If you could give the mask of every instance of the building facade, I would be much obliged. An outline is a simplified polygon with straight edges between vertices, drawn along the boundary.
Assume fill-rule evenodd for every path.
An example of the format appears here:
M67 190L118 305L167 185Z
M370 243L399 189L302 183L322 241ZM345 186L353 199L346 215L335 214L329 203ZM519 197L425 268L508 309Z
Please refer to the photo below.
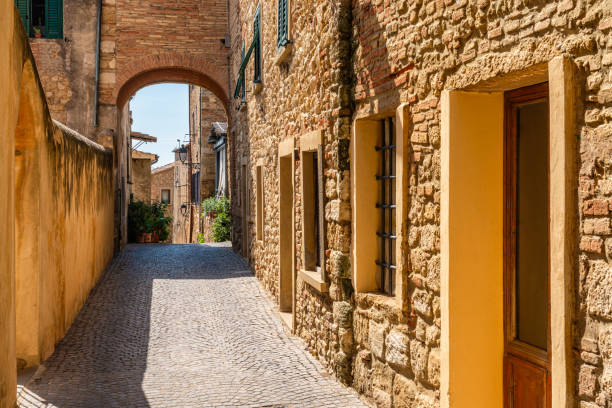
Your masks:
M612 404L611 247L610 235L612 102L612 6L608 0L570 1L350 1L230 0L231 59L230 164L234 248L248 258L258 278L277 302L294 332L304 339L312 353L377 406L417 407L532 406L596 408Z

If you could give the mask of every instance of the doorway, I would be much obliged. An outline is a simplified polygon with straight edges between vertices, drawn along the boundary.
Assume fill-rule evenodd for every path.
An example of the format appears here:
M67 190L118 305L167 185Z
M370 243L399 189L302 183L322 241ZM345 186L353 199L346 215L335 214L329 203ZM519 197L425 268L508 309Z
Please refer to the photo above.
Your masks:
M248 210L249 204L247 175L248 177L247 167L246 163L241 165L240 184L240 196L241 200L242 230L241 254L244 258L248 258L248 216L249 212Z
M291 156L285 156L280 158L280 178L279 182L280 196L280 249L279 254L280 276L280 291L279 308L281 312L293 313L294 271L293 252L294 254L293 233L293 213L294 209L293 200L294 195L293 182L293 161Z
M548 84L544 83L505 92L504 231L504 395L506 408L547 408L551 406L550 310L549 213L549 128Z

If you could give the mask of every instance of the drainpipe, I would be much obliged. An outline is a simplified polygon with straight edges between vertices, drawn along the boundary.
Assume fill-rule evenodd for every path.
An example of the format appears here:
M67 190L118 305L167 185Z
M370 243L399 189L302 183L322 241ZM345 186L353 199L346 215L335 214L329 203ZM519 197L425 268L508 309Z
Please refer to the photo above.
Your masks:
M98 126L98 96L99 76L100 66L99 68L100 58L101 24L102 0L97 0L97 13L96 36L96 51L95 74L94 104L94 111L93 126L96 127Z

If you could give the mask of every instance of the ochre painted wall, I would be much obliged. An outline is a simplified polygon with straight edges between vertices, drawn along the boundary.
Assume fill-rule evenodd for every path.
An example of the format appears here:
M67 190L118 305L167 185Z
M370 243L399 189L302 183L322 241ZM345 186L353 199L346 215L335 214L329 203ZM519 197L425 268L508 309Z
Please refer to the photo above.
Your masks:
M55 345L65 334L90 292L113 255L113 153L57 122L52 121L27 39L20 19L12 1L4 0L0 2L0 140L0 193L5 199L0 201L3 233L0 238L0 408L13 407L15 402L17 365L36 365L52 353Z

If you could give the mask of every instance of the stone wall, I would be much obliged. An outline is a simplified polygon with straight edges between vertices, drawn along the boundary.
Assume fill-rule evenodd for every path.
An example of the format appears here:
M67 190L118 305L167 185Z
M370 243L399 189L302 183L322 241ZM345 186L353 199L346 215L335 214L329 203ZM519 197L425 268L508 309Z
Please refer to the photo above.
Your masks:
M63 0L63 26L64 39L57 39L31 38L30 43L40 77L52 117L91 139L96 141L94 119L96 44L97 4L96 0Z
M612 192L610 188L612 73L612 8L608 0L542 2L538 1L375 1L291 2L291 26L292 53L282 64L274 64L279 55L276 44L276 1L231 0L230 28L232 32L231 85L236 84L242 44L250 45L255 8L261 4L263 61L263 88L259 91L251 84L253 62L247 66L247 102L234 101L230 123L231 186L234 221L233 240L236 250L242 250L244 233L248 235L248 256L257 276L275 299L279 300L278 143L292 137L298 150L301 136L312 130L322 130L324 146L328 293L321 293L297 279L294 331L306 340L310 350L347 382L379 406L437 406L440 402L440 342L441 338L440 281L440 125L440 93L446 89L500 90L498 78L530 76L556 56L569 56L577 70L579 102L576 134L580 142L574 159L579 165L577 197L576 223L581 227L574 238L580 260L575 266L573 348L576 359L570 369L576 387L570 392L582 408L607 407L612 400L611 318L609 301L611 254L609 219ZM406 266L399 306L385 295L352 293L351 222L350 203L350 175L347 162L348 141L354 136L350 128L354 120L391 116L401 104L407 104L408 143L403 158L409 168L405 196L407 207L401 257ZM241 164L248 167L249 201L247 214L255 215L255 167L264 166L264 240L256 240L254 223L242 221ZM300 164L295 160L295 270L301 269L301 220Z
M293 138L297 149L300 145L300 136L315 130L322 130L324 144L327 235L327 254L337 260L348 259L351 239L349 221L339 209L349 207L347 148L350 128L351 103L349 90L350 76L350 1L292 3L291 17L292 55L281 65L274 64L278 54L276 43L276 1L253 2L232 0L229 10L240 10L230 15L230 25L232 32L231 79L235 86L242 44L250 45L253 31L253 18L257 5L261 3L261 16L263 63L262 74L263 88L256 95L253 83L253 62L247 66L247 96L245 105L235 100L230 124L231 132L229 152L230 162L234 246L241 250L243 231L240 186L240 165L247 164L250 196L248 214L255 215L255 166L263 165L264 231L262 242L256 239L253 219L248 219L248 256L257 276L275 299L279 296L279 266L278 262L279 222L278 145L281 140ZM343 283L346 271L332 270L328 263L328 275L331 279L330 293L322 295L298 279L296 293L296 333L307 340L310 350L337 372L342 380L350 383L352 346L341 348L338 339L338 319L351 313L350 292ZM295 159L295 208L296 270L301 269L301 248L300 161Z
M161 202L161 189L170 190L170 202L166 209L165 216L173 216L174 194L173 195L174 185L174 163L172 163L167 165L151 170L151 195L150 199L152 203ZM168 239L172 243L172 228L170 228L170 235Z
M150 204L151 190L151 159L138 159L132 158L132 197L134 201L142 201Z
M0 26L0 86L3 91L0 106L2 174L0 190L6 199L2 201L2 215L7 231L1 238L0 279L0 407L14 407L16 394L16 374L18 366L38 364L52 353L55 345L65 334L88 295L113 255L113 157L110 152L60 123L52 121L30 47L13 1L0 2L0 13L5 23Z

